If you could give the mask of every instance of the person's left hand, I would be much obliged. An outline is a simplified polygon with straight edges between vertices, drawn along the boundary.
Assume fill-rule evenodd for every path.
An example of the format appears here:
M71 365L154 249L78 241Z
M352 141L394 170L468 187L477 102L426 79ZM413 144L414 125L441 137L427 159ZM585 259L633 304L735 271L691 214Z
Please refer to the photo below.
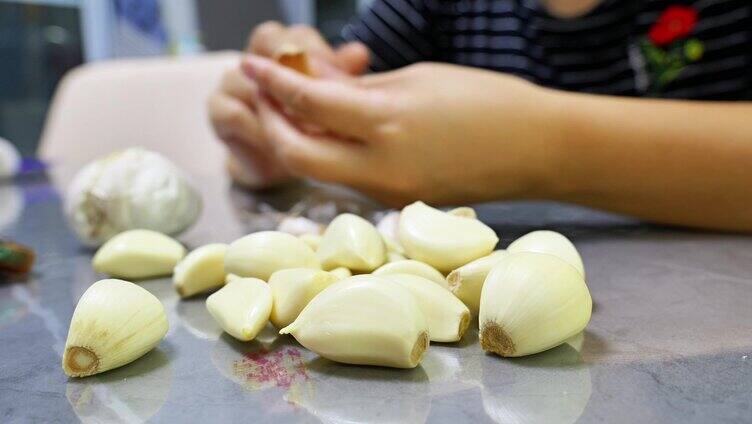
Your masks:
M555 92L538 87L521 79L498 73L444 64L419 64L391 72L338 81L311 79L258 56L249 56L243 63L244 70L258 85L265 97L259 104L259 114L262 127L281 159L293 173L350 186L390 205L402 205L418 199L437 204L465 203L502 198L538 197L551 177L551 170L556 156L557 120L552 120ZM312 133L301 128L308 128L314 124L329 131Z

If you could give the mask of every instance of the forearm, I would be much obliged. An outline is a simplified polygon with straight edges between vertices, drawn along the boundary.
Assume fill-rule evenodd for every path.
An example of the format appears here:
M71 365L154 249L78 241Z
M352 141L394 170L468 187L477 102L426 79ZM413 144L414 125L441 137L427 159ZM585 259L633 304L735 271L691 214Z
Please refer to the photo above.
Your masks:
M652 100L573 94L555 93L561 131L556 137L559 162L549 179L550 197L636 216L648 220L680 225L736 231L752 231L752 103L735 103Z

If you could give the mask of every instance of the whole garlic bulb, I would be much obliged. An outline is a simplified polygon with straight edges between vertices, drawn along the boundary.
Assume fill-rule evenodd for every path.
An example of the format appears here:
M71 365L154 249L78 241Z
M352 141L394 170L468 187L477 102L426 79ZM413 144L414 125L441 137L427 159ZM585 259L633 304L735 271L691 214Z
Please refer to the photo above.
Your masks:
M70 223L79 238L87 245L98 246L120 232L132 229L148 229L171 235L181 233L196 221L201 211L201 199L197 191L190 186L183 174L175 165L159 154L140 148L129 148L92 162L79 171L68 190L65 209Z

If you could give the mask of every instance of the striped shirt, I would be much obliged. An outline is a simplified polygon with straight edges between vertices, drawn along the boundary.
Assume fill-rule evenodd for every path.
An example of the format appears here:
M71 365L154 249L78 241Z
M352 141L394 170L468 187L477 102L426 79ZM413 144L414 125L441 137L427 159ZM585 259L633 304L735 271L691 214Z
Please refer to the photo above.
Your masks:
M604 0L593 10L581 17L569 19L555 18L534 0L375 0L360 16L342 30L345 39L363 41L372 51L372 67L374 71L391 70L421 61L436 61L483 68L513 74L545 86L573 91L615 95L714 100L752 100L752 0Z

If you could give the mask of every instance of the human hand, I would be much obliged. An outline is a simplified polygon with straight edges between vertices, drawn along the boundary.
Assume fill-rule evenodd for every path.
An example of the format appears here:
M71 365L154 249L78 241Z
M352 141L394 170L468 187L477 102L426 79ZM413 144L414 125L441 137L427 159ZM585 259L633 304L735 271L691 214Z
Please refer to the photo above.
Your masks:
M512 76L451 65L425 63L382 74L375 74L349 80L312 80L258 56L249 56L243 63L244 70L264 94L258 104L261 127L288 169L295 174L351 186L385 203L396 206L420 199L436 204L467 203L503 198L538 197L550 177L556 155L558 127L554 112L556 93ZM329 130L327 134L313 134L301 129L301 124L314 124Z
M231 153L228 163L228 169L235 180L252 188L263 188L288 180L291 176L276 156L273 147L267 141L259 125L256 104L258 96L258 88L255 82L244 76L238 67L226 72L218 88L209 99L208 107L211 122L217 135L227 146ZM249 40L247 51L272 58L281 45L291 44L304 50L309 58L314 74L323 78L343 78L361 73L368 67L368 51L364 46L358 43L347 44L336 50L332 49L320 35L312 28L300 26L285 27L275 22L267 22L254 30Z

